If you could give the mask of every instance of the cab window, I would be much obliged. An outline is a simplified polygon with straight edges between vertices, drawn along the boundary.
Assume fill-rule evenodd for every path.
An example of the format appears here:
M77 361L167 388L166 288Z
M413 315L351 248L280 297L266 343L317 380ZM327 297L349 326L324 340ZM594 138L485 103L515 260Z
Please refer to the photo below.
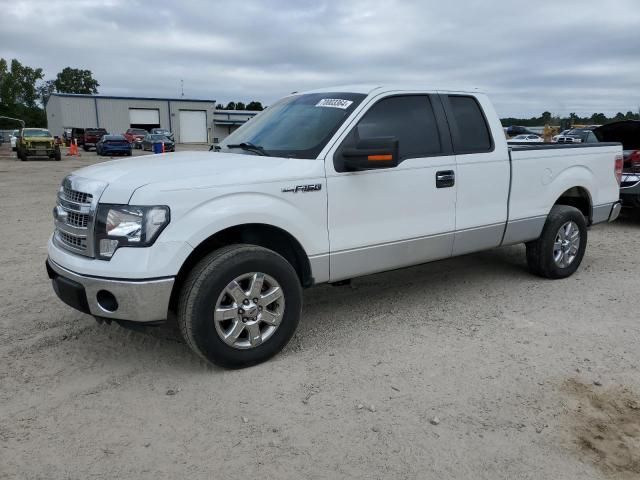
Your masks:
M393 137L398 140L400 162L413 158L420 158L442 154L443 150L432 104L428 95L390 96L379 101L368 110L344 140L336 155L334 163L337 171L343 171L341 152L346 148L355 147L360 140L384 137Z

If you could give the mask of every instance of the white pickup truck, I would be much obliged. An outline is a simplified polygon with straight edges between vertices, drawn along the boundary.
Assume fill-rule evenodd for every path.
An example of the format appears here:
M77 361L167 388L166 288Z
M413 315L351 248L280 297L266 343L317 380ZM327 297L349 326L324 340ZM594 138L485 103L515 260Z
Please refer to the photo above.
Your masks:
M57 294L65 303L102 321L153 325L165 320L173 311L188 345L205 360L233 369L262 362L282 350L294 333L301 313L303 287L342 280L524 241L530 271L545 278L566 278L577 269L585 253L588 225L614 220L620 211L619 185L623 162L621 146L617 143L507 146L500 121L486 95L473 91L445 91L408 87L352 86L288 95L232 133L215 152L183 152L107 162L81 169L63 179L54 210L55 230L48 244L47 270Z

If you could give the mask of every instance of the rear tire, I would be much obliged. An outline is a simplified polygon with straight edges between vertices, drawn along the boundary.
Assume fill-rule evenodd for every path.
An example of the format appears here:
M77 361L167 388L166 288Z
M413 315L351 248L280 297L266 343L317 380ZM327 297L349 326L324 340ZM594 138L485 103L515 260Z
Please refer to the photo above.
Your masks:
M539 276L552 279L566 278L573 274L579 266L584 256L587 243L587 224L584 216L577 208L564 205L555 205L548 216L541 235L537 240L526 243L526 254L527 262L530 272Z
M226 368L243 368L263 362L281 351L294 334L299 321L302 304L302 291L299 279L293 267L283 257L272 251L261 247L249 245L231 245L220 249L203 258L193 269L185 280L180 293L177 318L183 337L194 352L207 361ZM262 275L263 280L256 288L259 293L250 292L256 275ZM230 291L232 284L241 287ZM240 278L248 278L246 284ZM225 316L218 317L224 310Z

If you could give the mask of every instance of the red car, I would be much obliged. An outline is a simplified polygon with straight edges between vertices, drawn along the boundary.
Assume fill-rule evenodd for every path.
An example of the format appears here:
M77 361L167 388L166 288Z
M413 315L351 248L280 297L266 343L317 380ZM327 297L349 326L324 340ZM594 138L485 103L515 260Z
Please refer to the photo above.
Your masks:
M91 148L95 148L97 144L104 135L109 135L105 128L86 128L84 134L83 150L87 151Z
M124 136L134 148L138 149L142 149L142 142L144 138L148 132L143 129L133 128L129 128L124 134Z

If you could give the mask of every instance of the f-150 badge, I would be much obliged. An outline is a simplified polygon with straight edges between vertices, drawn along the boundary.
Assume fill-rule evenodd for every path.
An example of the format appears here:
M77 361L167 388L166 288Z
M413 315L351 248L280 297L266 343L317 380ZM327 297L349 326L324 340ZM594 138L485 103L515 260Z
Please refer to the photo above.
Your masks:
M282 191L284 193L290 193L307 192L320 191L322 186L321 184L310 184L306 185L298 185L294 187L287 188L283 188Z

